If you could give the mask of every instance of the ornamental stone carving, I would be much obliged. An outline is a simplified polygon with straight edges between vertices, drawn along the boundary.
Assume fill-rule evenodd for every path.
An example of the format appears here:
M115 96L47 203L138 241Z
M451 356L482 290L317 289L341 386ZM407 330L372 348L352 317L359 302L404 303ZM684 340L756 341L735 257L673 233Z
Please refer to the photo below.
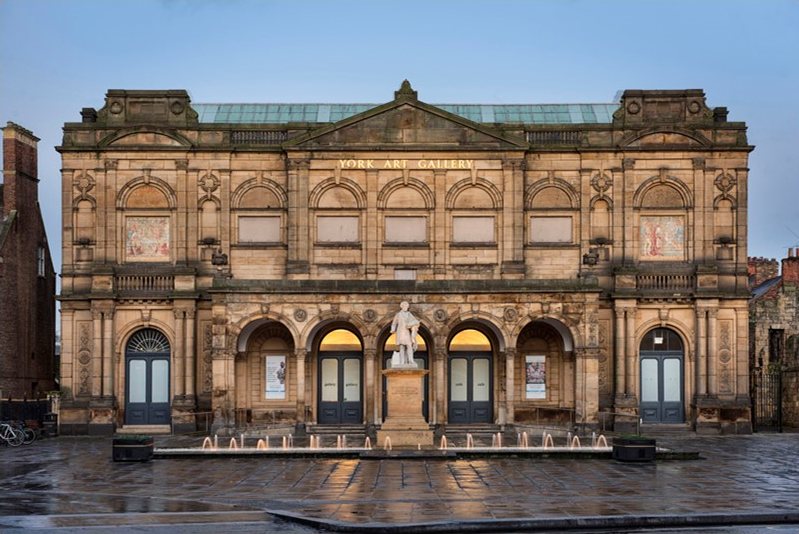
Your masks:
M303 309L299 308L294 311L294 319L299 322L304 322L307 318L307 311Z

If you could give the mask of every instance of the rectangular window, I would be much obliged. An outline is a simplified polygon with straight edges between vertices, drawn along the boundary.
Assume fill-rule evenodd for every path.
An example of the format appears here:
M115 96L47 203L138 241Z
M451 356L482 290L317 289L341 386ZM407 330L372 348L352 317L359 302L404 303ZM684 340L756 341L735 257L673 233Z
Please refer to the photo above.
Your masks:
M453 222L453 235L452 239L454 243L488 243L492 244L496 242L495 235L495 217L491 216L485 216L481 217L475 216L454 216L452 220Z
M317 219L317 242L322 243L359 243L359 218L356 216L319 216Z
M385 243L423 243L427 242L427 232L426 217L403 217L387 216L385 219Z
M238 218L239 226L239 243L277 243L282 242L281 235L281 218L278 216L243 216Z
M539 243L558 244L572 243L572 217L538 217L534 216L530 218L530 242L535 244Z
M45 251L44 247L37 247L37 273L39 277L44 277L46 274L46 270Z

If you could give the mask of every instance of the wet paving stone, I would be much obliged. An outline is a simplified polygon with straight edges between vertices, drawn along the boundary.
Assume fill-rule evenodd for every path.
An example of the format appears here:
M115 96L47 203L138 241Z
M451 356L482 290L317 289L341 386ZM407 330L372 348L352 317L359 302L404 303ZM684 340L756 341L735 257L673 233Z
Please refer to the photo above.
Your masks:
M682 450L700 451L704 459L692 461L665 461L644 465L623 464L608 460L498 458L462 460L393 460L256 458L172 459L139 464L112 462L110 439L61 438L37 442L25 448L0 448L0 516L52 516L68 514L170 514L245 511L284 510L310 517L353 523L396 523L459 520L667 514L730 513L797 510L799 487L799 438L798 434L709 437L688 434L659 438L659 445Z

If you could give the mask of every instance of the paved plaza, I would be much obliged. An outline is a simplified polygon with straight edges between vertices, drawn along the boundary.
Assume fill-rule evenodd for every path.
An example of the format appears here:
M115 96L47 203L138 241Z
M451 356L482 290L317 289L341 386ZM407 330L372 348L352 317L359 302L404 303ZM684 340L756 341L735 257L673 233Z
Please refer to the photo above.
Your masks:
M729 523L778 520L794 524L768 527L781 532L794 532L799 522L799 434L762 434L718 437L675 434L657 437L659 446L701 453L702 460L659 461L652 464L625 464L606 459L504 458L457 460L286 458L157 459L147 463L112 463L110 438L55 438L16 448L0 448L2 498L0 502L0 531L22 529L99 532L114 526L114 532L310 532L322 528L343 530L395 526L397 532L463 530L556 530L563 527L586 528L605 524L606 532L648 524L675 525L671 520L725 518ZM705 532L760 532L741 525L737 530L703 528ZM174 443L174 438L158 438L156 446Z

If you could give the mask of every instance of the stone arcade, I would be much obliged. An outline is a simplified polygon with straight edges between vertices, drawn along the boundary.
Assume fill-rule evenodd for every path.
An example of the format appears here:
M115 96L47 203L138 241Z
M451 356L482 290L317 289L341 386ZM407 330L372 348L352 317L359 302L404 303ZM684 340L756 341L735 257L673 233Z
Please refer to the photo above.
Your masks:
M430 428L559 423L632 425L640 418L652 424L676 424L714 432L746 432L751 429L748 398L746 217L749 144L744 123L727 121L726 108L708 108L702 90L625 90L620 103L544 105L429 105L405 81L393 100L381 105L329 104L191 104L186 91L108 91L103 109L83 108L81 123L66 123L61 151L63 163L62 432L104 434L122 426L150 430L213 428L279 423L306 427L330 424L378 430L387 416L384 375L396 346L390 327L399 302L406 299L419 322L415 360L424 371L422 413Z

